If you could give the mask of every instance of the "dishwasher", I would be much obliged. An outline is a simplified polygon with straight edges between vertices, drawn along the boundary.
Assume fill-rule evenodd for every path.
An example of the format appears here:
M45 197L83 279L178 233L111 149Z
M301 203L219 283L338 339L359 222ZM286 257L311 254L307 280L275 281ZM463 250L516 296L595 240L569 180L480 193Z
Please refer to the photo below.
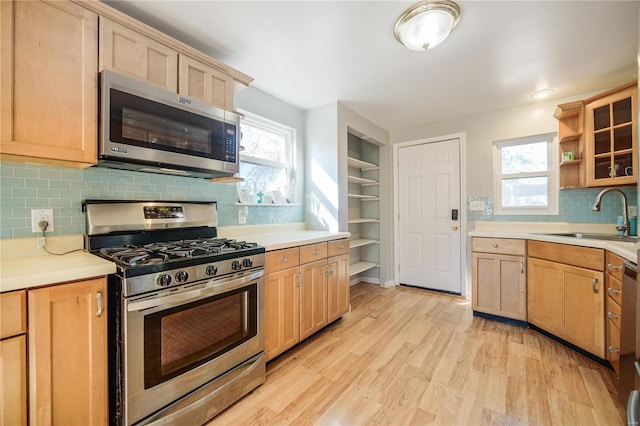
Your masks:
M630 262L625 261L623 268L622 297L622 309L620 345L620 361L619 396L622 401L627 400L627 426L639 426L640 416L640 317L637 313L640 308L640 294L637 290L637 266Z

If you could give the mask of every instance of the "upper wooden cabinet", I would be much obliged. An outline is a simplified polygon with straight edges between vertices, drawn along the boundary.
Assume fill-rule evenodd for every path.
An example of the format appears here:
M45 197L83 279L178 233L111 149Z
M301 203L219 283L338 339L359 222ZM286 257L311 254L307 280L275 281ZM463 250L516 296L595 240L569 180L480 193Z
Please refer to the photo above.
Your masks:
M637 86L635 81L599 94L588 99L558 105L554 114L559 123L558 133L560 166L559 179L561 188L595 187L632 184L636 184L638 173L634 166L637 162L638 139L637 118ZM563 152L574 152L575 159L563 159Z
M586 103L585 109L586 123L585 149L587 161L586 168L587 186L591 187L620 185L637 183L637 141L638 137L637 120L637 95L638 91L635 81Z
M100 38L99 61L100 70L106 69L132 76L157 85L177 93L178 73L178 52L144 35L104 17L100 17Z
M229 110L233 110L233 79L229 76L203 63L188 56L180 54L179 57L179 70L178 93L185 96L197 99L210 104Z
M0 158L4 161L25 161L71 167L87 167L97 162L98 72L98 17L95 13L71 2L1 1L0 14L2 46L0 61L0 81L2 94L0 102Z

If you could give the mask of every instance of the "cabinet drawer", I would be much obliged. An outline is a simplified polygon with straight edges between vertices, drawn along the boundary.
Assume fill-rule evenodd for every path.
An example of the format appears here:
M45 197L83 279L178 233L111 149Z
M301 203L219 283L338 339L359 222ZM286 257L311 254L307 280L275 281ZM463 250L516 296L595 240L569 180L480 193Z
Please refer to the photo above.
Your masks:
M347 239L341 239L339 240L330 241L327 243L328 247L328 257L349 253L349 243Z
M622 304L622 282L614 277L610 275L607 278L607 292L608 296L620 305Z
M27 331L26 310L26 290L21 290L19 291L9 292L0 294L0 338L4 338L24 333Z
M302 246L300 248L300 264L304 264L323 259L327 258L327 242L313 244Z
M614 327L610 327L608 331L616 330L608 333L607 338L607 348L606 352L607 354L607 358L612 365L617 375L619 372L619 360L620 338L620 332Z
M274 272L297 266L300 264L300 258L299 247L266 252L266 273Z
M608 273L616 278L621 281L622 279L622 269L624 261L622 258L610 252L607 252L606 260L607 268Z
M567 244L553 243L529 240L527 247L529 257L533 257L583 268L600 271L604 270L605 251L602 249L577 246Z
M606 309L608 321L616 327L619 333L621 322L621 306L617 303L610 297L607 297L606 302Z
M488 238L472 237L472 251L479 252L514 255L525 255L526 245L526 240L497 238Z

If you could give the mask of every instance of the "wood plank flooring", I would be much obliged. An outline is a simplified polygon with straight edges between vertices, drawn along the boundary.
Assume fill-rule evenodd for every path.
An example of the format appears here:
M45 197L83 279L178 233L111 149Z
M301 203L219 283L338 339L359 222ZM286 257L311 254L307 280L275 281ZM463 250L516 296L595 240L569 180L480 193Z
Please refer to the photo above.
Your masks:
M535 331L472 316L470 302L465 299L404 287L386 289L370 284L357 284L351 288L352 311L340 320L268 364L266 383L212 420L207 425L499 425L505 424L552 425L623 425L626 420L623 406L618 400L612 371L571 350Z

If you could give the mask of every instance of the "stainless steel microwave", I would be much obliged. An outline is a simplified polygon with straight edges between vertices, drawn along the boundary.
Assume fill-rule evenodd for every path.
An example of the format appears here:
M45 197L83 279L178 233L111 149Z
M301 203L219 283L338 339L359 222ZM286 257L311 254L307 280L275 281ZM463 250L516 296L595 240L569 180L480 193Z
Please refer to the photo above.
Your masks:
M98 165L113 168L187 176L209 178L234 175L239 169L239 123L240 115L166 90L158 86L106 70L101 72L100 125L99 152Z

